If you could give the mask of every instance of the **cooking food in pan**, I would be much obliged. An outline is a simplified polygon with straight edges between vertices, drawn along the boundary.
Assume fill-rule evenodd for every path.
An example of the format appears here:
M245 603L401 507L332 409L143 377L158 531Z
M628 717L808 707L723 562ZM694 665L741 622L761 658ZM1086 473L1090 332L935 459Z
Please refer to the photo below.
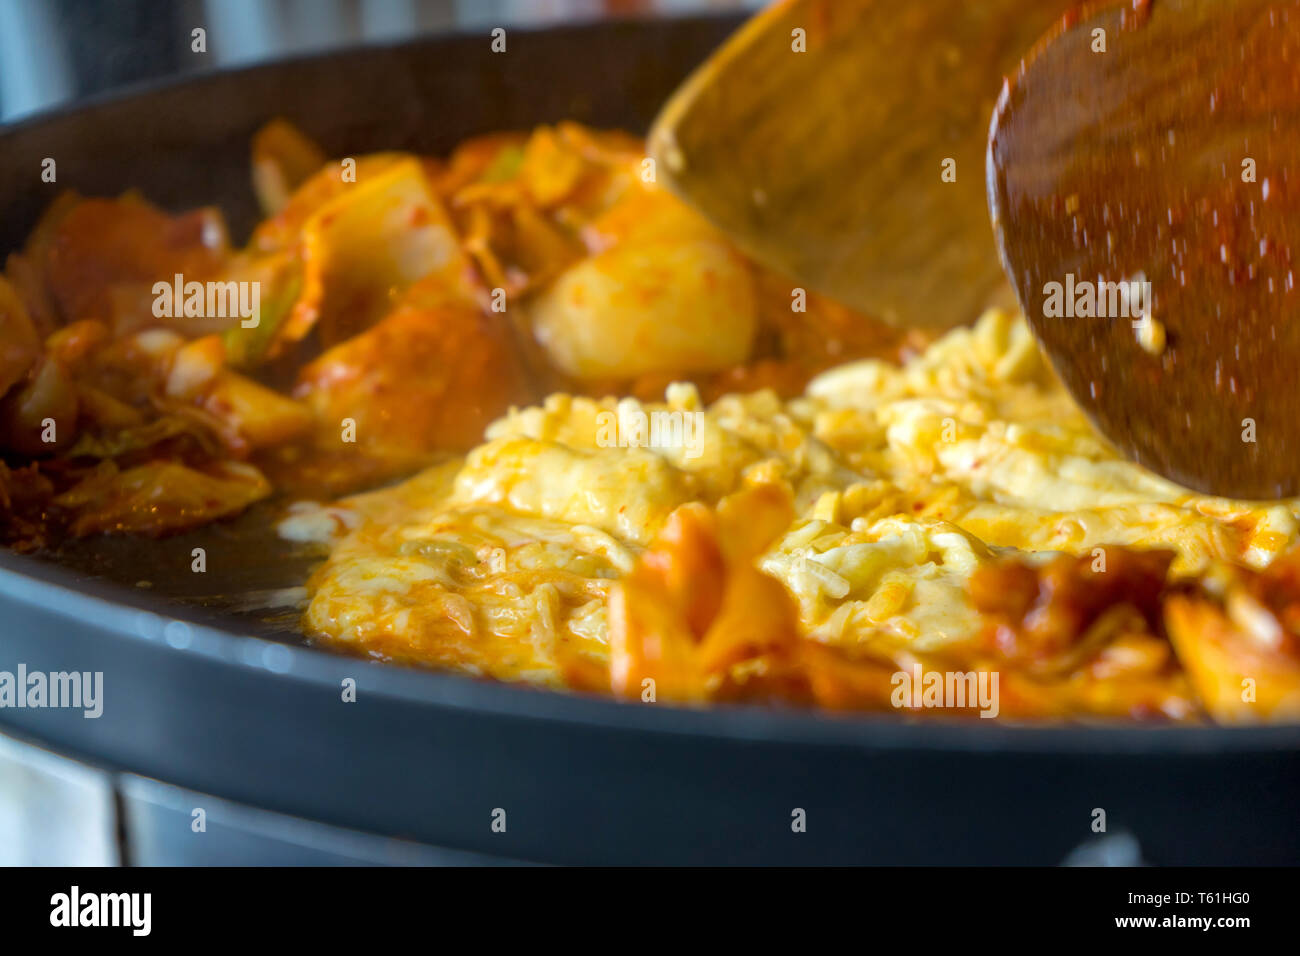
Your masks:
M216 209L169 215L140 196L58 198L0 278L0 502L7 545L28 552L103 534L162 535L225 519L266 498L281 506L280 535L321 550L301 618L308 639L345 652L506 680L671 702L759 701L840 709L996 718L1262 722L1300 718L1300 564L1296 502L1253 504L1194 495L1123 460L1095 433L1051 372L1021 316L994 310L941 337L891 329L761 269L661 187L638 139L568 124L473 139L442 159L388 152L330 159L292 126L273 122L253 141L253 179L266 215L243 248L233 247Z

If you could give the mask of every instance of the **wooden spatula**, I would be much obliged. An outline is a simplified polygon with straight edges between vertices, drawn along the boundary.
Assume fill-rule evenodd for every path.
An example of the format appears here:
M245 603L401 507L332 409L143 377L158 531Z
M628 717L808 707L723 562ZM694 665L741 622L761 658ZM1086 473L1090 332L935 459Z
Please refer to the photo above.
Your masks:
M1071 3L1062 0L785 0L756 15L683 85L664 108L649 137L661 180L730 235L746 252L806 285L892 323L943 329L973 320L1005 282L991 241L983 176L989 118L1004 76Z
M1127 0L1093 7L1060 25L1032 54L1003 91L991 134L988 157L989 197L1002 256L1026 314L1066 386L1123 454L1193 489L1235 497L1272 498L1300 493L1300 193L1300 2L1296 0ZM1130 280L1150 282L1149 317L1133 319L1106 287L1107 315L1086 307L1088 288Z

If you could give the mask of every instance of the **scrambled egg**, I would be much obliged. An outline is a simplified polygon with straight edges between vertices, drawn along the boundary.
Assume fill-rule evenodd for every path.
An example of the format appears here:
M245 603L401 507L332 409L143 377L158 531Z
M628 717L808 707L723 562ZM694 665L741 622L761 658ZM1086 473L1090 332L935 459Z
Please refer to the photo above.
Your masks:
M289 537L333 537L331 556L313 578L305 625L317 639L355 652L515 680L563 685L563 662L577 657L601 665L607 658L605 602L612 582L629 569L675 508L692 500L711 503L747 484L776 480L791 486L799 516L759 563L795 595L805 635L829 644L937 651L974 637L980 623L965 590L971 572L1004 549L1091 555L1104 562L1107 544L1174 550L1174 574L1193 574L1218 558L1263 568L1297 539L1297 504L1254 505L1194 495L1119 458L1095 432L1055 379L1022 319L991 311L975 327L952 332L902 368L878 360L853 363L824 374L799 398L785 403L769 392L725 397L705 410L692 386L672 385L658 410L701 414L702 427L693 447L612 447L600 440L602 420L642 410L634 401L553 395L541 406L514 411L488 428L487 441L462 460L431 469L400 486L351 499L328 521L304 511L281 526Z

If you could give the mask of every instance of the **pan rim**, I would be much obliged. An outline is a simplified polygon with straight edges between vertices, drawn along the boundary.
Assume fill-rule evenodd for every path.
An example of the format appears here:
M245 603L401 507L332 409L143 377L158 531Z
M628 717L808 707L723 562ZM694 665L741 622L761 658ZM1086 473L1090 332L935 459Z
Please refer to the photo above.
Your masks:
M71 118L81 113L91 112L146 95L163 94L209 82L227 81L266 70L305 65L351 55L362 56L429 45L450 44L487 35L484 30L465 25L425 32L413 37L370 40L292 53L247 63L196 69L185 73L130 82L21 115L12 121L0 121L0 148L7 136L23 134L40 125ZM595 33L612 28L634 28L638 25L668 21L685 24L716 24L739 23L746 19L744 13L722 12L660 15L631 14L602 17L589 15L553 23L539 22L508 26L509 32L527 35L553 35L561 33Z
M213 613L178 602L164 609L144 591L137 594L111 581L79 573L50 561L5 550L0 551L0 601L36 606L70 623L91 619L120 641L149 643L166 653L189 655L277 679L334 689L342 678L364 673L367 692L416 705L567 725L596 726L616 732L864 749L1006 753L1179 754L1280 753L1300 750L1300 725L1237 727L1215 725L1073 724L981 724L948 720L907 721L881 714L835 714L798 708L726 704L696 709L658 703L653 708L600 695L558 691L376 661L336 653L304 643L285 643L235 632L220 625ZM182 630L167 629L175 621Z

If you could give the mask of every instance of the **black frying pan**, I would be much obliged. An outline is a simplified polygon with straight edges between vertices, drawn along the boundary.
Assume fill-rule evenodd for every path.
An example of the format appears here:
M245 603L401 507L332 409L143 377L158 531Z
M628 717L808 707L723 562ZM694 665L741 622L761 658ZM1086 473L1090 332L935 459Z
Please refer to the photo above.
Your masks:
M261 510L202 532L158 541L100 539L42 559L0 553L0 669L104 671L105 707L97 721L73 711L0 709L0 726L85 759L261 807L364 830L515 859L607 863L1055 863L1092 840L1093 808L1105 809L1108 831L1133 833L1150 863L1300 863L1296 794L1300 791L1300 727L1259 729L1102 727L1037 728L904 722L884 717L848 719L756 707L694 711L550 693L362 662L303 647L281 622L232 607L229 596L301 582L306 560L275 540ZM644 129L664 96L736 23L730 18L617 23L513 34L507 56L492 54L483 35L452 36L326 55L203 77L89 104L0 131L0 254L18 246L57 188L39 183L40 160L57 157L60 188L104 195L139 186L153 200L175 208L217 202L241 235L256 216L246 168L250 135L272 115L289 117L338 156L392 147L442 153L470 134L569 118L600 126ZM197 584L187 556L197 542L209 548L207 577ZM358 701L343 704L339 687L346 676L357 679ZM807 832L791 832L793 809L806 810ZM495 808L506 810L506 833L490 828Z

